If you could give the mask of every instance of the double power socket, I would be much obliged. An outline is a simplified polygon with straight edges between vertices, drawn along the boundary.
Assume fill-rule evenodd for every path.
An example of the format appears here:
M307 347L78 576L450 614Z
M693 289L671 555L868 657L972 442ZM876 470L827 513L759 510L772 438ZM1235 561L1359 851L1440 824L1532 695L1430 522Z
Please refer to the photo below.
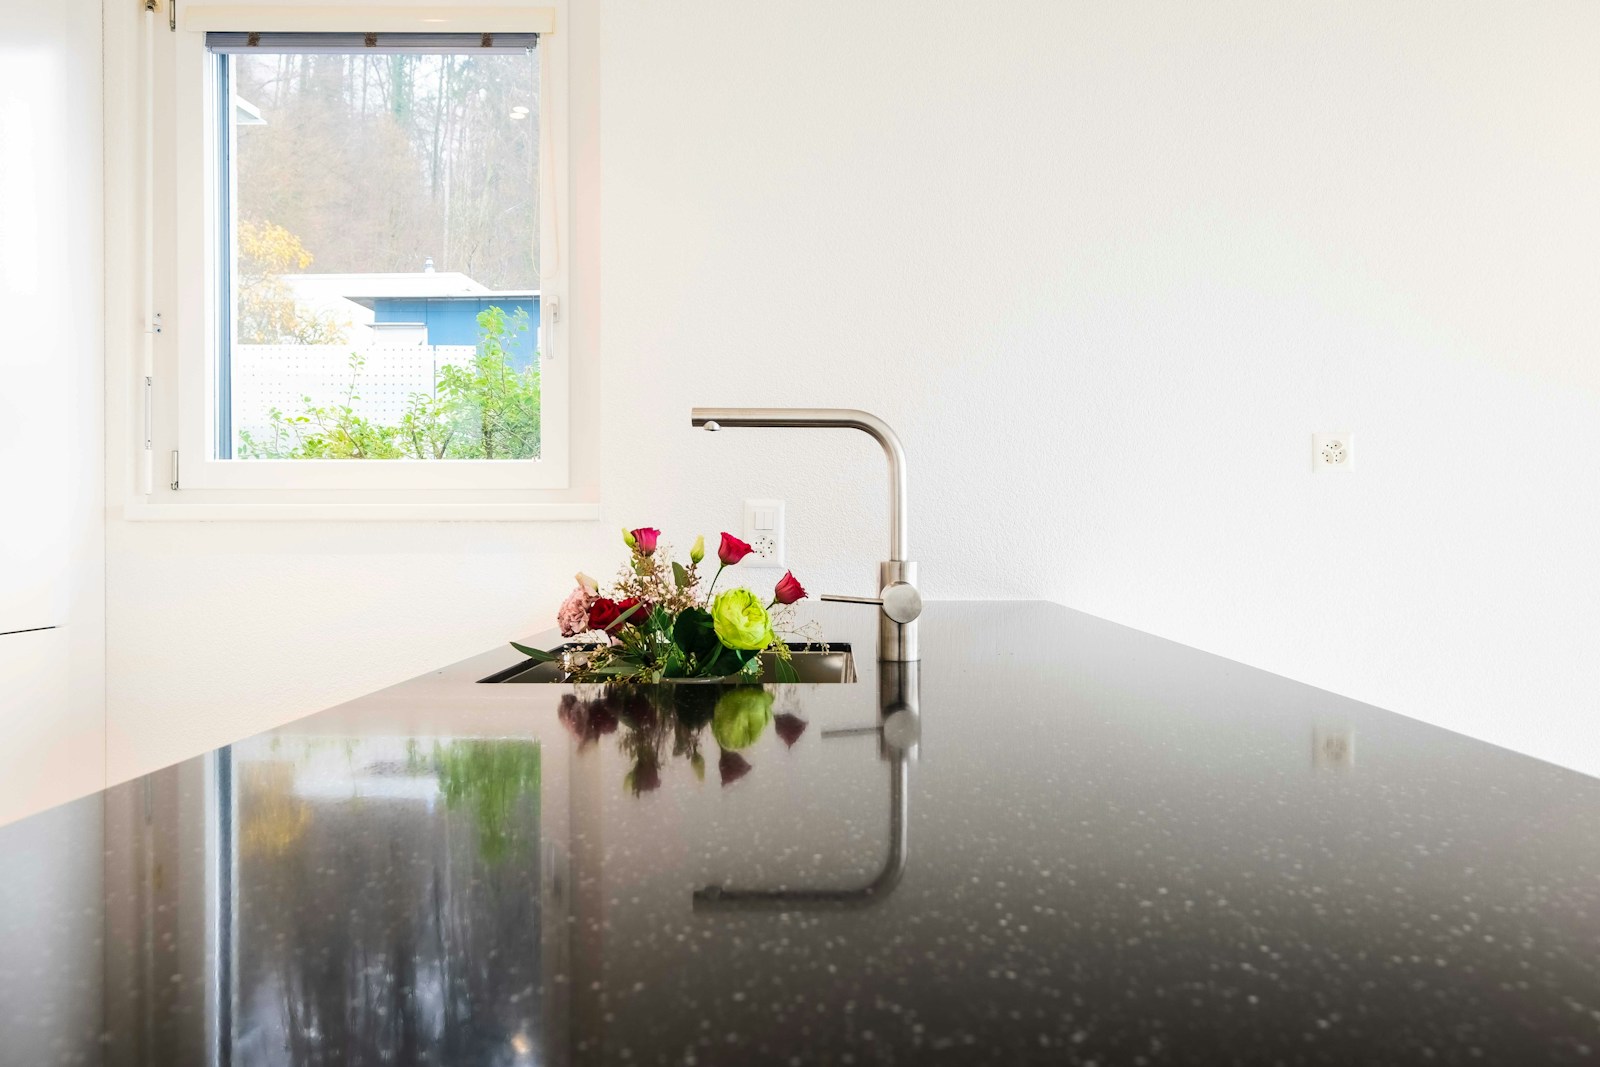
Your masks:
M784 566L784 501L779 499L749 498L744 499L742 539L751 545L753 550L744 562L755 566L778 568Z

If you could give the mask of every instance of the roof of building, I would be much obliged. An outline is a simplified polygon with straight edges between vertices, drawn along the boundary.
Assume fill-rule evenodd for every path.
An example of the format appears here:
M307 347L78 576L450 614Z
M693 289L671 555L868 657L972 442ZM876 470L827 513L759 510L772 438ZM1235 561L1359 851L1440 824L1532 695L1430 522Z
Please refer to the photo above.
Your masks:
M283 281L298 295L334 296L349 299L360 297L374 298L401 297L417 298L490 294L491 290L467 275L459 272L421 272L387 273L290 274L283 276Z

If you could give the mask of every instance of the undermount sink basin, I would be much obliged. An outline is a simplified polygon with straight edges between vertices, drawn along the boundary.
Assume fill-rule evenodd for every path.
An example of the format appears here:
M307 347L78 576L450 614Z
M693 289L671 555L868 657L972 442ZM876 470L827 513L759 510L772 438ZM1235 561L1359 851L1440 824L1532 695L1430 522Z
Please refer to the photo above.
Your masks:
M854 683L857 679L851 647L848 643L833 642L826 644L789 643L790 659L800 683ZM572 682L570 676L558 662L537 663L529 659L481 679L479 683L543 683L564 684ZM773 654L764 652L760 658L763 668L762 672L756 679L738 679L745 682L778 683ZM725 680L689 679L663 679L662 684L707 684Z

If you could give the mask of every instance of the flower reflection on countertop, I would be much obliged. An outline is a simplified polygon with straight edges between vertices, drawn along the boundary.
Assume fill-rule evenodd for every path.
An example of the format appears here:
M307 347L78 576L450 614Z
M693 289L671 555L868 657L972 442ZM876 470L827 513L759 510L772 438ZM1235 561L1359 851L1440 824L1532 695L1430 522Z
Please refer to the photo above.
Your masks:
M557 714L582 751L608 735L616 735L616 745L631 761L623 787L635 797L660 788L662 767L672 759L687 762L697 779L704 781L706 739L715 747L722 784L728 786L754 769L742 752L755 744L771 725L789 748L804 734L807 723L793 712L774 715L775 694L759 685L717 686L583 685L562 696Z

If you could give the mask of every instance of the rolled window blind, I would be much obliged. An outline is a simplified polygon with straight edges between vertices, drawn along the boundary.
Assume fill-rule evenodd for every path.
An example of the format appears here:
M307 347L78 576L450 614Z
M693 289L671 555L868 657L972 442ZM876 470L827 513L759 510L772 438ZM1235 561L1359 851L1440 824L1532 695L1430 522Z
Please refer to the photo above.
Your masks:
M226 54L271 53L320 54L393 54L416 53L441 54L481 54L489 52L527 52L537 47L538 33L430 34L408 33L319 33L214 31L206 33L206 45L212 52Z

